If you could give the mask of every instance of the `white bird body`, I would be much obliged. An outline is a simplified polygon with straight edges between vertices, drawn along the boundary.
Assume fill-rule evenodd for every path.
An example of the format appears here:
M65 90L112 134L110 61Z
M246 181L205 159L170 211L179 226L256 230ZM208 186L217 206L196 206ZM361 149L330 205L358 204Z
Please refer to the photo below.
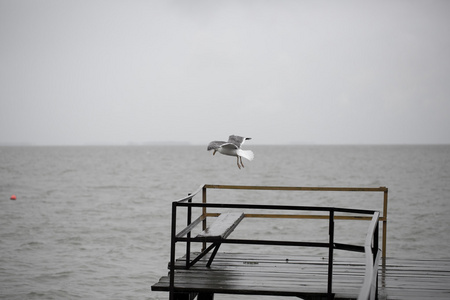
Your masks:
M249 140L252 138L246 138L238 136L232 135L229 138L228 142L220 141L212 141L208 146L207 151L214 150L213 154L214 156L217 151L224 155L233 156L237 156L237 164L239 168L244 167L242 161L242 157L243 157L249 160L253 160L254 156L253 152L250 150L244 150L239 147L243 144L245 140Z
M245 150L238 148L239 149L224 146L217 148L217 151L224 155L233 156L241 156L251 161L252 159L253 161L254 156L253 152L250 150Z

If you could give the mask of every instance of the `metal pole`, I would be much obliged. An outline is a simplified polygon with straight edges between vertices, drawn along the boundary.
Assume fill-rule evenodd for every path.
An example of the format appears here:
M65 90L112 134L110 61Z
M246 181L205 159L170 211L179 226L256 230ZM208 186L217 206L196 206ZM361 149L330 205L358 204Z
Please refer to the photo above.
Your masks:
M328 270L328 280L327 295L329 300L333 299L332 290L333 269L333 262L334 242L334 210L332 209L330 210L329 225L329 249Z
M170 300L174 300L175 294L174 296L174 292L175 262L175 248L176 240L175 242L176 232L176 202L172 202L172 212L171 233L171 242L170 263L170 275L169 294L169 298Z
M190 240L191 236L191 232L190 230L187 234L187 239L188 239L186 243L186 269L188 269L190 264L190 252L191 244ZM192 217L192 207L190 206L188 206L187 219L187 225L188 227L191 223ZM188 201L188 203L192 203L192 199L191 197ZM189 197L192 194L188 194Z
M384 192L383 214L383 239L382 244L383 242L382 249L382 266L385 267L386 265L386 254L387 234L387 223L388 195L388 189L386 188Z
M202 214L204 218L204 219L202 222L202 230L206 230L207 226L207 219L206 217L207 211L206 207L203 207L202 210ZM206 184L202 189L202 203L206 203L207 201ZM203 242L202 249L203 252L206 248L206 242Z
M377 222L377 223L374 235L374 248L372 252L373 254L373 260L374 268L378 268L378 265L375 265L375 263L379 263L376 258L377 258L379 250L379 222ZM378 270L376 275L375 282L375 299L378 299Z

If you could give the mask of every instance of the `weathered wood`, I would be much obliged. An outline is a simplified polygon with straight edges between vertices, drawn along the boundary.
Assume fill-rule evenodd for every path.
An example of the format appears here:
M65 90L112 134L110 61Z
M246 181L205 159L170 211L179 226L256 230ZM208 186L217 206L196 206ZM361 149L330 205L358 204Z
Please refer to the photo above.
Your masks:
M222 213L209 227L196 236L198 237L205 238L215 238L224 239L228 237L234 230L244 217L244 213Z
M245 190L266 190L289 191L346 191L350 192L354 191L365 192L380 192L387 191L387 187L371 188L367 188L345 187L302 187L280 186L247 186L225 185L217 185L205 184L204 187L212 189L233 189L240 190L238 189Z
M190 232L201 222L206 219L206 217L202 215L199 217L188 226L181 231L175 236L180 237L182 237L186 235L186 234Z
M326 296L327 278L327 259L318 257L285 255L226 253L218 253L213 266L206 268L204 264L198 264L187 270L176 270L175 277L175 289L179 292L191 292L264 295L297 296L306 299L315 299ZM388 258L386 266L380 267L379 276L379 299L450 299L450 259L432 260L415 260ZM356 299L362 284L365 268L363 254L356 257L335 257L333 273L333 291L336 299ZM169 283L169 276L161 277L159 282L152 286L153 291L168 291ZM178 258L177 264L185 265L185 258ZM208 255L203 260L208 260Z
M192 291L216 293L295 296L307 299L314 299L326 297L327 275L327 261L313 261L313 264L306 265L300 259L272 257L268 256L256 258L249 256L219 253L214 264L211 268L206 268L201 264L197 264L189 270L177 270L175 277L175 288L179 291ZM348 298L352 295L356 294L361 284L356 284L340 291L344 298ZM153 290L167 290L169 283L169 278L165 277L157 284L152 287ZM180 264L185 264L183 257L176 262ZM364 270L360 265L360 273L363 274ZM343 278L350 283L351 280Z

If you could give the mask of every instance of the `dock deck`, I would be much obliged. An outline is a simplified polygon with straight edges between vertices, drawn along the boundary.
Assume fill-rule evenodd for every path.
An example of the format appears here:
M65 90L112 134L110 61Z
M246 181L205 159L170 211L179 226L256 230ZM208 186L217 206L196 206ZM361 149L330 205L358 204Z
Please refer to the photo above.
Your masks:
M309 256L288 256L257 254L231 253L223 253L219 252L210 268L206 267L209 256L205 257L190 269L176 269L175 285L178 292L192 292L232 294L261 295L294 296L306 299L326 299L327 273L327 259ZM379 269L378 290L378 299L450 299L450 259L434 260L415 260L387 258L386 266ZM363 281L365 267L364 260L360 258L353 259L335 257L333 277L333 291L335 299L356 299ZM163 276L160 281L152 286L152 291L169 291L169 276ZM177 265L181 266L185 265L185 257L177 259Z

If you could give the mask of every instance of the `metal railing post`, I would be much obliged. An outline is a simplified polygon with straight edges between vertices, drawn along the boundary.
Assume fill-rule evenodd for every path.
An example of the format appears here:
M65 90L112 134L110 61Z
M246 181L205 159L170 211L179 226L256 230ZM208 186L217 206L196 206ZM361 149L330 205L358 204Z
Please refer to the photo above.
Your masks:
M382 263L383 269L386 265L386 261L387 233L387 223L388 195L388 190L386 187L384 191L383 211L383 238L382 245Z
M204 218L204 219L202 222L202 229L203 231L206 230L207 226L207 219L206 217L207 211L206 207L203 207L202 210L202 214ZM207 202L207 189L205 184L202 189L202 203L206 204ZM203 242L202 245L202 250L203 252L206 248L206 242Z
M328 269L328 277L327 296L329 300L333 299L332 292L333 269L333 262L334 242L334 210L332 209L330 210L329 223L329 248Z
M186 243L186 269L188 269L190 264L190 253L191 243L190 239L191 237L191 233L190 230L187 234L187 238L188 240ZM187 225L188 227L191 223L192 217L192 207L190 206L188 206L187 211ZM188 203L192 203L192 199L191 197L188 201ZM188 196L192 195L189 192Z
M374 268L378 269L378 265L374 265L379 263L377 260L378 253L379 251L379 222L377 222L377 223L374 234L374 243L373 260ZM375 286L374 299L378 299L378 270L377 273L374 280L375 280Z
M169 298L170 300L174 300L174 291L175 269L175 259L176 231L176 212L177 208L176 206L177 202L173 202L172 205L172 212L171 233L171 242L170 263L170 275L169 294Z

